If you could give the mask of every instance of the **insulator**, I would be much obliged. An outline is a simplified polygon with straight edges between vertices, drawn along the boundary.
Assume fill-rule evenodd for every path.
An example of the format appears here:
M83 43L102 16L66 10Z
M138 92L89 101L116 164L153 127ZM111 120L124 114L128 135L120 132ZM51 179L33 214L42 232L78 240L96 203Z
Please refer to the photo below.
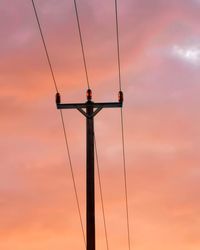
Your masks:
M119 91L118 97L118 101L122 103L123 101L123 92L121 91Z
M56 93L56 104L60 104L61 102L61 97L59 93Z
M92 100L92 93L91 89L88 89L87 92L87 100L90 101Z

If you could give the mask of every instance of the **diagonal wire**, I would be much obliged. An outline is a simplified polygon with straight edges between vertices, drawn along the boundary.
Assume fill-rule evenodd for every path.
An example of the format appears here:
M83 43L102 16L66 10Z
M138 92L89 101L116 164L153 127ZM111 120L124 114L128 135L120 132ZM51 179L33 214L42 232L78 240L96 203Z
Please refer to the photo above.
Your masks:
M125 194L126 210L127 227L128 241L128 246L129 250L131 249L130 238L130 232L129 215L128 198L128 193L127 182L127 178L126 163L125 150L125 146L124 129L123 114L123 110L121 107L121 126L122 134L121 132L122 140L123 156L123 164L124 180Z
M84 48L82 35L80 23L78 12L78 10L76 0L74 0L74 4L76 16L78 28L79 33L79 37L81 46L83 61L85 72L87 84L88 90L90 87L88 73L86 61L85 52Z
M105 213L103 197L102 187L101 180L100 170L99 163L98 153L97 149L97 145L95 136L94 135L94 140L95 154L97 166L98 180L100 191L101 202L103 218L104 228L105 236L106 240L106 244L107 250L109 250L108 239L107 229L106 222ZM85 52L83 44L83 40L82 35L81 28L78 11L77 4L76 0L74 0L75 14L76 14L77 24L78 26L79 36L81 47L83 60L85 72L87 84L87 87L90 88L88 73L86 61Z
M128 197L127 178L126 163L125 150L125 146L124 129L123 110L121 107L121 113L120 111L121 117L121 131L122 141L123 159L123 166L124 182L125 194L126 212L127 227L128 241L128 248L129 250L131 249L130 238L130 229L129 216ZM118 11L118 7L117 0L115 0L115 14L116 28L117 46L117 52L118 70L119 84L119 88L120 92L122 90L121 77L121 72L120 55L119 36Z
M118 7L117 0L115 0L115 14L116 30L117 46L117 55L118 71L119 84L119 88L120 92L122 89L121 85L122 87L121 81L122 83L121 78L121 70L120 55L119 37L119 26L118 22L119 24L118 19Z
M53 69L49 55L46 44L43 34L39 19L36 8L34 1L35 0L31 0L32 2L33 7L34 11L38 26L39 30L42 40L46 55L48 63L50 70L52 76L56 91L58 92L57 82L56 81Z
M73 182L74 190L77 203L77 206L80 219L81 227L84 240L85 246L86 246L85 234L84 231L83 222L82 220L80 208L78 196L76 185L74 174L71 158L71 156L69 148L68 139L66 131L66 129L63 116L62 110L60 110L60 114L63 128L63 130L65 141L68 157L70 166L71 174Z
M98 180L100 191L101 204L102 208L103 221L104 225L104 229L106 241L106 244L107 250L109 250L108 239L107 228L105 214L104 203L103 198L103 194L101 181L101 177L99 163L98 153L95 134L94 132L94 138L95 154L96 162L97 166Z
M84 231L82 218L80 208L79 202L76 185L73 168L71 158L69 147L67 134L66 132L66 128L62 112L62 110L60 110L61 121L63 129L64 136L69 162L71 173L73 184L76 200L78 211L81 227L82 232L85 245L86 246L85 234ZM58 93L58 89L57 84L52 66L49 54L47 48L45 40L43 34L41 26L37 12L37 10L35 5L34 0L31 0L33 7L39 30L41 36L45 51L48 63L53 80L55 87L55 88Z

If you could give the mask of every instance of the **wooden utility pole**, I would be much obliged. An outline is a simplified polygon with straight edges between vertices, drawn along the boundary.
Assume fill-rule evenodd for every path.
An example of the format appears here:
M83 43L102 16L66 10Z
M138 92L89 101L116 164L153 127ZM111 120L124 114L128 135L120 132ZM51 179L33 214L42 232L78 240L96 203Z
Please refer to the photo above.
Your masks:
M87 102L83 103L76 103L62 104L61 101L60 95L58 92L56 95L56 103L58 109L76 109L82 113L86 118L86 128L87 144L86 151L87 156L86 161L86 203L87 201L86 208L86 242L87 246L86 250L95 250L95 183L94 178L95 180L94 169L94 117L101 109L106 108L117 108L122 107L123 101L123 94L121 90L119 93L119 102L98 103L92 102L92 92L89 88L87 91Z

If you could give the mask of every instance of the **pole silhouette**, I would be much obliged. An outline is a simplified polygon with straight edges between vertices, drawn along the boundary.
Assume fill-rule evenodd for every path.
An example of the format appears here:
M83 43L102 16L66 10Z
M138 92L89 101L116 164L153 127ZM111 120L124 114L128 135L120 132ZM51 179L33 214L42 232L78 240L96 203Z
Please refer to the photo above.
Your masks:
M118 108L122 107L123 103L123 95L122 91L119 91L119 100L120 101L116 102L96 103L92 101L92 93L91 89L87 89L87 101L84 103L61 103L61 98L59 93L56 94L56 101L57 109L76 109L82 114L86 117L86 250L95 250L95 241L96 243L95 234L95 182L94 159L94 117L104 108Z

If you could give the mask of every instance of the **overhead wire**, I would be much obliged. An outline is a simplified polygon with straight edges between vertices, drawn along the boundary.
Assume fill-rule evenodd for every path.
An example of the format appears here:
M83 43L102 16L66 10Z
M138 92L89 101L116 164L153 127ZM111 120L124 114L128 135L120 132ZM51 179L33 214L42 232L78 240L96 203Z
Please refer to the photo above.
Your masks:
M121 128L122 134L121 132L122 142L123 158L123 164L124 180L125 194L126 210L127 229L128 239L128 248L129 250L131 249L130 236L130 231L129 214L128 199L128 195L127 178L126 162L125 151L125 145L124 130L123 113L122 107L121 109L121 113L120 111L121 117L121 126L122 130Z
M117 55L118 71L118 75L119 89L121 92L122 88L121 73L121 69L120 56L120 52L119 37L119 29L118 14L118 5L117 0L115 0L115 16L116 30L116 34L117 50Z
M87 67L86 61L85 52L84 48L82 35L80 22L79 17L78 11L77 4L76 0L74 0L74 4L76 17L77 23L78 28L79 36L81 47L82 54L84 67L85 71L86 79L88 90L90 87L90 86Z
M43 44L45 50L46 56L50 70L52 76L56 91L58 92L58 88L54 73L50 58L47 48L45 40L43 34L41 26L37 12L34 0L31 0L32 2L33 7L34 11L38 26L41 37Z
M107 229L106 219L104 205L103 193L101 181L101 176L99 164L98 149L97 151L96 137L94 132L94 142L95 150L95 154L97 169L98 180L99 184L100 194L102 210L103 219L104 227L104 231L105 235L106 243L107 250L109 250L108 238Z
M86 247L86 243L84 230L82 217L80 209L80 207L77 190L74 174L73 166L72 165L71 156L69 148L68 139L66 131L66 128L63 116L62 110L60 110L61 121L63 130L65 143L67 151L68 158L69 162L70 168L73 184L75 195L78 211L83 237L84 243ZM50 58L46 44L42 30L40 22L34 0L31 0L34 11L38 26L39 30L42 40L46 55L46 56L50 70L53 80L55 88L58 94L58 87L54 73Z
M73 182L74 190L77 203L77 206L80 220L82 233L83 235L84 243L86 247L85 231L84 233L84 230L83 223L81 214L79 201L78 196L76 185L74 174L71 158L71 156L69 148L68 139L66 131L66 127L64 121L62 110L60 110L61 119L63 128L64 135L66 147L67 148L67 152L70 165L71 174Z
M97 169L97 173L99 186L101 203L103 219L105 236L107 250L109 250L108 239L107 229L105 211L104 206L104 202L103 195L101 178L100 171L99 161L97 148L97 144L95 136L94 135L94 144L95 154ZM87 84L88 90L90 87L89 78L88 73L86 59L85 52L83 44L83 40L82 35L80 22L78 9L76 0L74 0L74 5L76 17L78 29L80 42L82 53L83 60L85 72ZM95 131L94 134L95 135Z
M129 250L131 249L130 234L129 212L128 201L128 196L127 177L126 163L125 146L124 125L123 111L122 107L120 111L121 125L121 131L123 158L123 171L124 181L125 195L126 213L127 228L128 244L128 248ZM115 17L116 29L117 47L117 52L118 70L119 89L121 92L122 88L121 72L120 53L119 34L119 30L118 11L118 4L117 0L115 0Z

